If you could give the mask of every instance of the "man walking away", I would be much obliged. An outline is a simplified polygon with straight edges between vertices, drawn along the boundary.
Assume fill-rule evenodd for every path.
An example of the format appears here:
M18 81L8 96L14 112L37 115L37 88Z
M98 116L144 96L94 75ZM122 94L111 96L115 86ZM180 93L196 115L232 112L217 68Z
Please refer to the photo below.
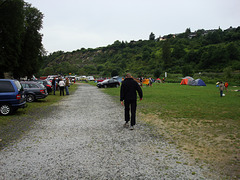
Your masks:
M136 123L136 115L137 99L137 95L136 91L137 91L141 101L143 96L143 95L141 87L138 84L132 77L131 74L127 73L125 79L122 83L120 93L120 100L122 105L125 106L125 122L124 126L127 127L130 125L128 123L130 119L130 113L129 115L130 108L131 106L131 125L130 130L133 130Z

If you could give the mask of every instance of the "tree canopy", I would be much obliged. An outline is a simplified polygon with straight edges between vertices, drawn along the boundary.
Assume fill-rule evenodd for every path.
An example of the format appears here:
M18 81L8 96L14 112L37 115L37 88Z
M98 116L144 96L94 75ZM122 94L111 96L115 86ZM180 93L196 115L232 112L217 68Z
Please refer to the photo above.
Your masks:
M82 48L72 52L66 52L60 51L45 55L42 43L42 35L39 31L42 29L43 14L37 9L22 0L0 0L0 78L4 76L4 73L11 73L16 78L27 76L38 73L38 75L59 74L70 74L106 76L121 75L127 72L131 73L135 76L152 76L159 77L163 72L188 74L190 73L206 71L207 72L222 72L230 69L233 71L240 70L240 27L235 28L231 27L225 30L220 29L208 30L200 29L194 32L187 28L185 32L177 34L170 34L157 39L152 31L148 40L142 40L126 42L117 40L112 44L105 47L101 47L94 49L88 49Z
M213 30L198 30L192 33L189 27L184 33L164 36L164 40L156 39L153 33L150 34L149 40L143 40L126 42L116 41L111 45L94 49L82 49L71 52L56 52L44 57L44 64L43 68L51 67L54 71L54 73L60 73L59 69L56 69L56 63L58 63L58 67L63 66L65 61L69 62L70 64L68 71L77 74L104 76L110 76L114 74L122 75L126 72L130 72L135 76L153 76L157 77L161 74L166 71L170 73L184 73L182 74L207 71L205 72L222 72L226 67L230 67L233 70L240 70L240 27L236 28L231 28L224 30L219 29Z
M42 65L41 60L43 48L42 43L42 36L39 32L42 27L42 23L43 15L39 10L26 3L22 0L0 0L0 64L0 77L4 77L4 72L11 73L14 78L17 78L25 76L30 76L34 73L38 72L39 69Z

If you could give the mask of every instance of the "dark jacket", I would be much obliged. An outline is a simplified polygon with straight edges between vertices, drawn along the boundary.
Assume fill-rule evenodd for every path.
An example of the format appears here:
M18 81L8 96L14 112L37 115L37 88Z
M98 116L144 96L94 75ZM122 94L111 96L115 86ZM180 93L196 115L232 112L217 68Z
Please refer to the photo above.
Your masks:
M54 78L52 81L52 85L55 86L56 86L56 80Z
M127 101L130 100L137 100L137 95L136 90L138 93L141 99L143 96L142 90L141 88L136 81L131 78L126 78L122 83L120 93L120 101L127 100Z

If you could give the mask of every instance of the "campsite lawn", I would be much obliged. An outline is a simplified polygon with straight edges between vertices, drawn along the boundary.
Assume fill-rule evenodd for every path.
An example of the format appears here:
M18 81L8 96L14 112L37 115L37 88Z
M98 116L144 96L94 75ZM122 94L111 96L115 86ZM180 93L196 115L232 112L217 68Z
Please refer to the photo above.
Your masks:
M138 119L140 119L152 127L159 134L163 136L183 150L190 154L195 161L196 162L201 162L208 163L213 169L217 170L226 175L240 177L239 171L240 167L240 99L240 92L233 91L236 89L240 89L240 87L229 87L228 92L223 92L227 95L224 97L220 97L219 89L214 85L208 85L205 87L181 85L175 83L155 84L151 87L142 86L144 96L142 101L138 101ZM120 88L108 88L103 90L105 92L115 97L119 101Z

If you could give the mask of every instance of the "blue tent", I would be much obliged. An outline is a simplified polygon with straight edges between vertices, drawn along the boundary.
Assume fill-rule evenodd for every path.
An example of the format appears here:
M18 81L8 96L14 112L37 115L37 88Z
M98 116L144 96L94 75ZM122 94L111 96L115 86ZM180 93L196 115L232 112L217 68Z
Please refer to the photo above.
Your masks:
M199 79L195 80L195 82L196 84L194 85L199 86L206 86L205 82L203 80Z

